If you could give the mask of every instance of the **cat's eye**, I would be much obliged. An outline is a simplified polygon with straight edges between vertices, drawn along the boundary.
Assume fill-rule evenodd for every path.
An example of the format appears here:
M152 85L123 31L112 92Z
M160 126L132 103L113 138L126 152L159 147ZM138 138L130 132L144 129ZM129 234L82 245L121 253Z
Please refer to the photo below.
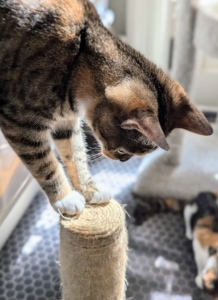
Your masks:
M125 152L121 150L118 150L117 153L122 155L126 153Z

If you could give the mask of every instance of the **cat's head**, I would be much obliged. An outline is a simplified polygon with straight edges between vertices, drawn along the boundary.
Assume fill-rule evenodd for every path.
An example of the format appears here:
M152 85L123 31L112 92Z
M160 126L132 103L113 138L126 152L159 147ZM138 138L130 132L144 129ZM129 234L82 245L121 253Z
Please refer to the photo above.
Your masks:
M97 101L92 104L88 116L89 122L97 139L101 145L103 155L109 158L122 161L126 161L134 155L141 156L153 151L159 147L165 150L170 150L166 138L174 128L183 128L201 135L211 135L212 129L205 117L197 108L192 105L184 91L178 83L174 82L167 77L170 82L158 82L160 87L162 84L161 92L157 90L153 90L139 80L127 79L116 85L108 85L105 89L101 101Z
M101 144L103 155L110 158L125 161L134 155L143 155L152 151L159 147L168 150L169 148L166 138L171 131L175 128L183 128L196 133L204 135L208 135L212 134L212 129L208 122L200 111L192 105L182 87L138 52L126 44L121 41L111 33L99 22L89 19L84 36L81 53L78 59L77 77L74 78L76 93L74 98L82 100L79 105L81 109L86 111L86 119L93 130L95 136Z

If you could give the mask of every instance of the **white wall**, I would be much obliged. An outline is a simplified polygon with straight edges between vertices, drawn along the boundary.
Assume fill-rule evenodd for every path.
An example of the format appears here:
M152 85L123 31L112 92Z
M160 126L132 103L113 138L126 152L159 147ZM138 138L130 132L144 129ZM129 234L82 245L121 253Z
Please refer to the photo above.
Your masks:
M198 49L196 56L194 73L192 87L190 95L192 101L199 105L214 107L218 110L218 59L213 58L208 56L204 53Z
M127 0L127 20L126 24L127 32L127 42L131 45L160 67L165 71L168 71L170 41L172 26L172 0Z

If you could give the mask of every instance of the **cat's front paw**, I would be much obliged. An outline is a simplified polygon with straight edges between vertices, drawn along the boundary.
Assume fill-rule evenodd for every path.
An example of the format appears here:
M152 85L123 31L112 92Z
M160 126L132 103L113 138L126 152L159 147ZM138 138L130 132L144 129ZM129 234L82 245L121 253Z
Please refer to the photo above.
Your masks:
M80 193L76 191L72 191L72 192L60 200L56 201L53 205L53 208L58 212L62 214L73 215L80 213L81 213L85 206L86 201L85 200L85 199Z
M98 185L97 188L97 189L93 194L91 199L89 203L93 204L97 204L106 203L110 201L111 197L111 195L108 189L102 185Z

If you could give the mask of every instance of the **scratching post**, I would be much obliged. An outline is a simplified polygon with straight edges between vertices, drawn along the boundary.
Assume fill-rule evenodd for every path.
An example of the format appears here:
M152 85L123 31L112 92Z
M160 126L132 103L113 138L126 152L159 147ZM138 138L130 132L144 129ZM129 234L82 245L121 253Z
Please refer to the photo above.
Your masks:
M125 273L127 257L127 235L125 223L125 215L123 209L115 200L111 200L108 204L87 206L79 216L70 220L61 220L60 237L60 271L61 275L63 300L121 300L125 299Z

